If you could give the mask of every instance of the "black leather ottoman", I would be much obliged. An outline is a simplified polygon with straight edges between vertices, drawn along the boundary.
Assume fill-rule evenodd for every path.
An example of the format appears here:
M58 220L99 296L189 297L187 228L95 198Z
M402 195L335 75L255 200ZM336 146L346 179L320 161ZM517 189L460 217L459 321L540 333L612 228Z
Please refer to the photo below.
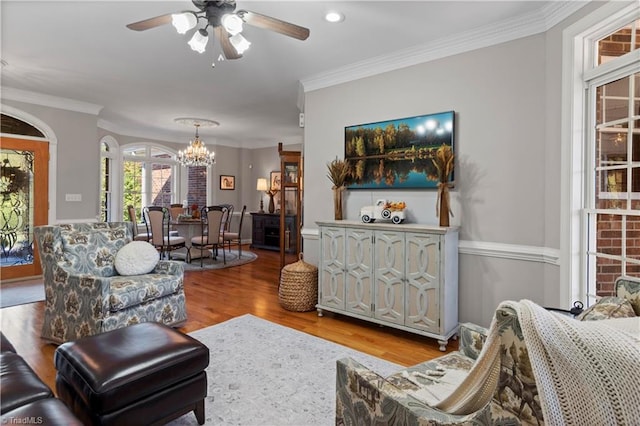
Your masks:
M205 369L209 363L209 349L200 342L160 323L146 322L65 343L57 348L54 355L57 394L85 424L104 425L140 425L163 424L193 410L199 424L204 424L204 399L207 393L207 379Z

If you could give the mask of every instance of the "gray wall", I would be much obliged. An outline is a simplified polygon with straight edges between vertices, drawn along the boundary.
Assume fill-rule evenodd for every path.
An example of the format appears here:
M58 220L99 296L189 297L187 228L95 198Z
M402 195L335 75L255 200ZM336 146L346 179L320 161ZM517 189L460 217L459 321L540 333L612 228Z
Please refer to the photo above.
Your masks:
M95 220L98 214L99 181L100 141L106 135L113 137L120 147L135 143L152 143L165 146L176 151L185 148L185 144L167 141L123 135L98 127L98 115L78 112L4 99L2 103L33 116L50 127L57 139L57 163L49 165L55 170L56 191L53 221L67 222L75 220L84 221ZM213 167L213 183L210 193L214 203L229 203L234 205L239 215L243 205L247 205L247 212L257 211L260 195L256 189L257 177L269 177L269 172L279 170L280 165L276 142L273 147L252 150L227 146L205 140L206 147L216 152L216 163ZM236 190L219 190L219 176L222 174L235 176ZM82 195L82 202L67 202L64 195L68 193ZM251 221L249 215L243 224L243 235L250 235ZM286 150L302 150L302 144L285 145Z
M97 116L89 114L7 100L3 99L3 103L32 115L48 125L55 134L57 141L57 164L52 166L57 170L55 176L57 187L57 193L49 197L55 197L56 212L55 217L59 220L96 218L99 202L99 173L97 168L100 158L97 130ZM82 202L68 202L64 200L67 193L72 194L82 194Z
M545 33L334 86L305 93L304 192L304 241L305 261L317 262L318 246L316 221L333 218L332 186L326 177L326 164L334 158L344 156L344 126L450 110L456 111L456 185L452 193L453 225L461 227L459 320L488 325L497 304L502 300L527 298L548 306L562 306L559 294L559 261L544 261L542 256L519 256L528 252L557 255L560 245L560 157L562 30L602 4L592 3ZM55 217L60 220L95 218L99 185L97 168L100 137L110 133L121 144L148 140L113 134L98 128L98 116L6 100L2 102L35 116L50 126L58 139L56 208ZM217 202L230 202L240 207L246 203L248 212L258 210L261 195L256 190L256 180L280 168L277 147L251 150L226 147L221 140L218 145L206 143L217 153L214 190ZM377 198L407 201L410 222L436 224L434 191L348 191L345 200L347 219L357 219L359 208ZM218 174L236 175L236 191L219 191ZM83 202L65 202L65 193L82 193ZM185 147L170 141L153 141L177 149ZM302 150L302 145L289 145L287 150Z
M452 110L456 112L455 122L456 184L451 194L453 214L451 225L460 227L461 247L459 261L459 320L488 325L497 305L504 300L530 299L547 306L561 306L559 287L559 267L557 262L544 260L544 253L559 254L560 176L560 105L562 29L597 6L584 9L545 33L305 93L305 154L304 243L305 259L317 263L319 253L316 221L334 218L331 185L326 176L326 164L337 156L344 158L344 126ZM410 223L438 224L435 213L436 192L421 190L389 190L367 191L347 191L345 198L346 219L358 220L359 208L379 198L406 201ZM537 253L523 260L522 253Z
M278 153L277 146L272 147L249 150L248 157L249 165L251 165L248 193L248 197L246 202L248 211L258 211L261 197L263 199L265 211L268 207L269 197L263 193L257 192L256 187L258 178L265 178L269 180L271 171L280 171L280 159ZM302 151L302 144L283 145L283 150L294 151Z

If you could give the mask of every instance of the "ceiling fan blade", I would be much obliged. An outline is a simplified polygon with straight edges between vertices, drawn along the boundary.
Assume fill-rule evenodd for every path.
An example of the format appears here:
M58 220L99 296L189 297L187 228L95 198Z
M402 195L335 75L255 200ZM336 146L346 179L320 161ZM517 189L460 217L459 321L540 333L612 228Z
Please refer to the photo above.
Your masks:
M246 23L257 27L277 32L281 34L301 40L305 40L309 37L310 31L306 28L271 17L254 12L242 10L237 12Z
M172 14L167 14L159 16L140 21L126 25L126 27L132 30L138 31L142 31L154 28L163 25L171 23L172 19Z
M222 48L224 56L228 60L234 59L238 59L242 57L242 55L237 53L237 52L231 43L229 39L229 35L227 31L221 26L217 26L219 27L215 27L215 33L217 38L218 38Z

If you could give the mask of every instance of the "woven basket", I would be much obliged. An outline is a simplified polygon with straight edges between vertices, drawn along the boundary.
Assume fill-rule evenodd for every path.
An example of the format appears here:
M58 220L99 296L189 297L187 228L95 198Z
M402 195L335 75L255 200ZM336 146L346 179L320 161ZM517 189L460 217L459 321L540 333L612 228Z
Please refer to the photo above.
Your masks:
M318 290L318 267L302 261L302 253L300 253L299 261L291 264L285 265L282 269L279 290L279 301L282 307L287 310L301 312L314 310L317 304Z

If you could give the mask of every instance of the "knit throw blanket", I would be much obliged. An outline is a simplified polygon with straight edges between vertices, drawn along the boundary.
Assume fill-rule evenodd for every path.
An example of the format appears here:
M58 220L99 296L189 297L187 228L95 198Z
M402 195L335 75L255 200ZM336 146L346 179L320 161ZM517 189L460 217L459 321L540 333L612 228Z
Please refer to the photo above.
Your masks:
M640 317L594 321L579 321L567 316L552 313L530 301L524 300L520 302L503 302L502 306L509 306L517 312L535 378L545 422L551 425L573 425L596 424L637 425L640 418ZM499 372L499 364L495 358L499 358L499 331L494 318L490 328L486 344L476 363L465 380L453 393L439 403L436 407L451 413L464 414L489 402L487 387L495 389ZM472 395L480 390L481 398Z

